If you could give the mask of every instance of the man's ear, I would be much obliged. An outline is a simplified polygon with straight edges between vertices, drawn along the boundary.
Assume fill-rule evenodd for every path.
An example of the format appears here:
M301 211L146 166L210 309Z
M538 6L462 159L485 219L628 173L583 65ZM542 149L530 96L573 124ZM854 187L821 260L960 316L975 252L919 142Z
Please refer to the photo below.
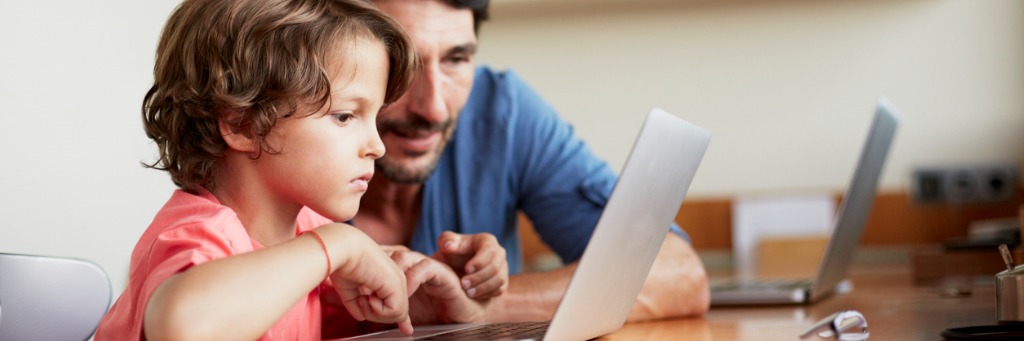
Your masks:
M235 112L228 112L221 115L221 117L218 121L218 128L222 137L229 149L241 152L250 153L257 152L257 147L252 137L244 132L234 130L237 128L228 122L238 121L239 113Z

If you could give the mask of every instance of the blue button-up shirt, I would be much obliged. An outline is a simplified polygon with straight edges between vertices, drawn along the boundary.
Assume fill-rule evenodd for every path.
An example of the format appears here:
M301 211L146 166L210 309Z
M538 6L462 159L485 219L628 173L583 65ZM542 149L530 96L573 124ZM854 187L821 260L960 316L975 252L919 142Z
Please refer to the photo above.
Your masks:
M424 184L421 215L409 244L411 249L430 255L437 251L436 240L445 229L464 234L488 232L495 235L507 252L510 274L520 273L522 257L518 229L517 211L522 210L529 217L540 237L565 263L574 262L580 258L618 177L603 160L598 159L574 133L571 125L561 119L554 110L512 71L497 72L485 67L478 67L469 99L459 116L453 136L441 156L437 168ZM679 228L673 225L672 231L687 238Z

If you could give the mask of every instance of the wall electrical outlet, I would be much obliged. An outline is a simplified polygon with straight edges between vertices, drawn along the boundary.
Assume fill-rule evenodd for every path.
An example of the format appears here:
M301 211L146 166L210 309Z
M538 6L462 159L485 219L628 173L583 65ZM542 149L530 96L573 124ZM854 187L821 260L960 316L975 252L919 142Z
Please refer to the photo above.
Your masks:
M1012 200L1016 194L1017 178L1018 173L1016 165L1008 163L1000 164L981 164L921 167L914 170L912 182L912 196L915 201L921 203L967 203L994 202Z

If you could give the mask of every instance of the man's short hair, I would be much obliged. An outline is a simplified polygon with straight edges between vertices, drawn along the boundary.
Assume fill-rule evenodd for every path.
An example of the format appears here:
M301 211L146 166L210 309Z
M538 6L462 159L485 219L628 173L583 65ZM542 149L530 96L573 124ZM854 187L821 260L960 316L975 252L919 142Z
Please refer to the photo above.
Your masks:
M489 0L444 0L450 5L456 8L467 8L471 10L473 14L474 24L474 29L478 34L481 23L487 20L489 16L488 10L489 4Z
M174 10L164 28L157 48L153 85L143 99L142 114L146 133L159 147L159 159L146 167L168 171L177 186L194 194L200 187L212 188L217 167L227 148L218 127L218 120L226 119L233 131L253 139L260 152L276 152L266 144L266 139L277 119L295 114L299 110L316 111L330 101L332 72L340 69L341 65L328 64L343 49L354 45L359 38L380 41L384 46L390 63L384 103L396 101L409 86L416 59L411 42L397 22L366 2L359 0L186 0Z

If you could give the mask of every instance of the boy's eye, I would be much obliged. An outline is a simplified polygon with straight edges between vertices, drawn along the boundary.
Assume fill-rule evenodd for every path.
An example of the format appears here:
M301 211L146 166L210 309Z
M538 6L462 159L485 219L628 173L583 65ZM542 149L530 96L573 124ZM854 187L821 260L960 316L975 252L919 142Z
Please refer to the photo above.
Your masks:
M336 113L338 114L333 114L331 115L333 119L342 124L347 123L355 117L352 113Z

